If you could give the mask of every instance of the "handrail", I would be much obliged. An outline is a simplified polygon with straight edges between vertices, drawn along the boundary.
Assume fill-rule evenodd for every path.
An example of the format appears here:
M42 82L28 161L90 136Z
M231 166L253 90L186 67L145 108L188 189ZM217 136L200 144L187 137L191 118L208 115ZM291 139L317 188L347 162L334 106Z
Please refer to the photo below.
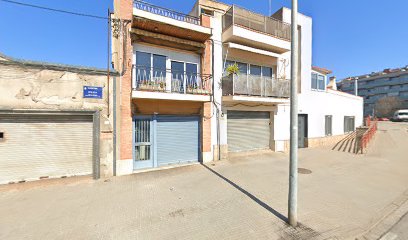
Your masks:
M256 31L264 33L287 41L291 41L291 24L284 22L280 20L257 13L238 6L233 4L225 13L223 16L223 30L225 30L231 26L235 25L250 29Z
M366 123L369 128L368 129L363 135L361 138L360 147L361 145L361 153L363 153L366 148L367 148L368 144L371 140L375 134L377 130L377 120L372 121L368 118L367 117Z
M133 3L134 7L141 10L149 12L166 17L174 19L180 21L190 23L197 25L201 25L201 21L200 18L186 14L162 7L158 6L139 0L134 0Z
M132 87L134 90L178 93L191 94L212 95L212 75L208 74L204 74L193 72L176 71L169 69L165 69L155 68L143 66L133 65L132 68Z

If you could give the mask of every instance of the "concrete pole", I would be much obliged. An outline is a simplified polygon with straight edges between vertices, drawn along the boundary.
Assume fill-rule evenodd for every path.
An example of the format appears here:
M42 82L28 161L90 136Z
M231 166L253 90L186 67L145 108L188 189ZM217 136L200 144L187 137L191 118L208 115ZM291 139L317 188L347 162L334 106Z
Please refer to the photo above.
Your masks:
M290 156L289 179L288 213L288 218L289 224L293 227L297 227L297 206L298 184L298 115L298 101L297 96L298 88L297 90L298 68L298 32L297 28L298 0L292 0L291 28L291 81L290 104Z

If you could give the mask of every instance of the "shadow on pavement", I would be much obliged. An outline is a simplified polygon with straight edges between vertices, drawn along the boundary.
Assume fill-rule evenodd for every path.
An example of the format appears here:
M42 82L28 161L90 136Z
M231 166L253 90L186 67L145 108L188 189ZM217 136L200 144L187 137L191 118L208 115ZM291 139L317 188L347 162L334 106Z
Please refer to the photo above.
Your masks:
M295 240L314 239L320 235L320 234L313 229L306 226L299 222L297 227L293 228L287 224L280 232L281 238L278 240ZM286 223L288 223L288 218L283 215L247 191L238 185L222 175L211 168L203 164L200 164L214 174L225 181L244 194L265 209Z
M277 217L283 221L287 222L288 220L286 217L271 207L264 202L259 199L258 198L236 184L227 178L217 172L209 167L203 164L201 165L210 171L217 176L225 181L244 194L261 206L268 211L273 214Z

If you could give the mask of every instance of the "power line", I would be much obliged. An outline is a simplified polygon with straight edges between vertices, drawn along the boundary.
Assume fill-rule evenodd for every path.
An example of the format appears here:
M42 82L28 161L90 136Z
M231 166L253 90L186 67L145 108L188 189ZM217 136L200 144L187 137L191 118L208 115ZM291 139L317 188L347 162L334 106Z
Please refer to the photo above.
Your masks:
M35 5L24 3L19 2L10 0L0 0L0 1L14 4L23 6L35 8L45 10L52 11L56 12L69 14L78 16L95 18L98 19L108 20L110 18L106 17L105 17L93 15L82 13L73 12L65 10L57 9L46 7Z

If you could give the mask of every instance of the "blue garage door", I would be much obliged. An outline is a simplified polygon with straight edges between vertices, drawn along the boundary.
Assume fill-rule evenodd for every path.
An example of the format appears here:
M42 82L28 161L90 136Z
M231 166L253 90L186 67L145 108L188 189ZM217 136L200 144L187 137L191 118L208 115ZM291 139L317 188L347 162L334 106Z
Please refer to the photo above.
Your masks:
M169 116L163 117L158 116L157 119L156 131L157 135L156 143L157 151L157 162L159 166L184 163L194 162L198 162L200 158L200 138L199 117L182 117L178 116L170 117Z

